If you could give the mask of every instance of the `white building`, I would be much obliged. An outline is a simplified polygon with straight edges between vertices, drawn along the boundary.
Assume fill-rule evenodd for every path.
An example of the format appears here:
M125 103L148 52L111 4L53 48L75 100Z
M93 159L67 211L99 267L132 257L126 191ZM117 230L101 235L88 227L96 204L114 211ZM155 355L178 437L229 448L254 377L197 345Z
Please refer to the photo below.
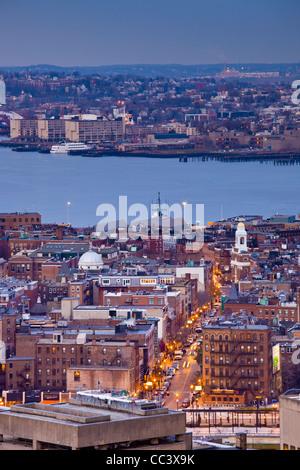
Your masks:
M231 262L232 278L234 282L238 282L242 279L246 279L249 274L251 265L250 258L251 254L248 250L247 243L247 234L244 223L240 222L237 227L235 235L235 244L232 249L231 256Z
M102 256L99 254L95 252L90 249L89 251L85 253L80 257L78 265L79 269L83 270L84 271L101 271L103 264Z
M2 80L0 80L0 105L5 105L6 103L6 86L4 81Z

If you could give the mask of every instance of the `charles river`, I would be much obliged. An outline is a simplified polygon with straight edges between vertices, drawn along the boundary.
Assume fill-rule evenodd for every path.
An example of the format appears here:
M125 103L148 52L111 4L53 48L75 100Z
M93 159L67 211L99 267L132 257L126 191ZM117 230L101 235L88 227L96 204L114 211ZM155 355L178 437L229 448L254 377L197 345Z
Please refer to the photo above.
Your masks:
M127 196L128 206L137 203L142 203L150 210L150 205L157 203L158 192L160 192L161 202L169 205L186 202L193 205L204 204L204 219L205 223L239 215L261 215L265 218L278 213L298 216L300 212L300 160L289 165L271 161L225 161L194 159L183 162L176 159L127 157L111 156L96 158L77 156L44 154L36 152L16 152L5 146L0 151L0 212L35 211L41 214L43 223L69 223L74 227L95 226L99 221L96 211L98 206L105 203L114 205L118 215L119 196Z

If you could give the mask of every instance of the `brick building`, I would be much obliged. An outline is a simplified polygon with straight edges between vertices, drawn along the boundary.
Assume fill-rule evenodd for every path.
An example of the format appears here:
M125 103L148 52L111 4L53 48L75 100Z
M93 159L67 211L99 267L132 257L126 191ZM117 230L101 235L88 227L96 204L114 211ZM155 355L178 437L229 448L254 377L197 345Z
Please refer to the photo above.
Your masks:
M70 366L67 370L67 385L68 391L75 391L80 387L84 389L89 388L105 388L115 390L125 390L131 392L138 390L140 384L139 357L139 346L137 341L132 341L128 340L124 341L114 341L92 340L83 345L83 354L82 363Z
M10 356L11 354L15 354L16 350L16 339L17 323L20 317L20 316L12 311L8 308L4 307L0 307L0 335L1 333L0 339L3 348L2 353L2 358L1 360L5 362L5 358Z
M104 389L104 377L108 384L107 389L123 382L132 388L143 380L144 373L154 365L155 345L155 323L150 321L134 325L125 325L121 319L112 320L112 325L107 325L107 321L101 326L98 319L97 324L93 324L92 319L87 327L85 322L70 322L69 327L57 328L48 318L39 322L32 319L25 322L17 328L15 354L20 361L16 361L9 366L10 376L6 375L7 384L5 388L9 388L22 391L28 389L63 391L71 387L96 387L99 380ZM27 367L27 381L20 380L20 374L23 373L24 365L29 358L34 359L30 363L30 371ZM68 372L71 367L73 372ZM79 325L85 323L85 327ZM34 382L32 378L34 374Z
M272 386L272 377L271 332L270 327L264 325L244 323L243 321L227 321L203 326L203 383L205 395L209 396L212 391L217 389L224 390L234 390L237 394L244 395L245 403L250 403L256 401L256 396L260 396L264 398L270 398Z
M99 274L98 289L98 305L104 305L104 295L108 293L130 292L134 293L142 290L146 290L151 292L159 286L162 285L173 285L175 281L175 276L172 274L165 274L161 273L150 275L146 272L143 274L136 268L131 268L131 274L125 273L119 273L118 275L104 274ZM137 275L138 271L140 275Z
M33 390L36 388L35 381L35 363L36 365L35 357L11 357L7 360L6 367L6 377L5 388L8 390L16 390L20 391Z
M41 225L41 214L34 212L25 212L23 213L17 212L13 213L0 213L0 228L7 229L16 229L20 227L26 227L24 226L31 227L37 225Z
M61 333L57 333L51 338L41 338L37 341L36 348L36 387L40 390L68 390L78 388L96 388L98 381L101 382L104 388L110 388L114 384L118 383L121 389L122 381L126 375L126 384L131 387L131 392L139 381L139 363L138 346L135 342L95 340L87 339L86 333L80 333L75 337L70 339ZM108 374L110 377L110 384L108 381ZM112 371L110 366L114 366ZM104 377L107 382L105 384Z
M277 298L269 299L266 298L254 299L240 298L236 301L228 299L224 304L224 312L231 312L242 313L253 316L260 320L267 321L271 326L274 322L283 321L300 322L299 311L299 302L290 301L292 302L281 301Z

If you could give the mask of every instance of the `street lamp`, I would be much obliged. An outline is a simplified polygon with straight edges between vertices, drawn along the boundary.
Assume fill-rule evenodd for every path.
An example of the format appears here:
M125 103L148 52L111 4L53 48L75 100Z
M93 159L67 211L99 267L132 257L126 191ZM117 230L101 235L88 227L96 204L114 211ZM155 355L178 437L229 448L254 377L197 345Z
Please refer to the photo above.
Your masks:
M178 401L179 395L179 393L177 393L175 394L176 398L177 410L178 412L178 405L179 399Z
M71 204L71 203L69 200L67 203L67 224L68 226L70 222L69 219L69 208Z

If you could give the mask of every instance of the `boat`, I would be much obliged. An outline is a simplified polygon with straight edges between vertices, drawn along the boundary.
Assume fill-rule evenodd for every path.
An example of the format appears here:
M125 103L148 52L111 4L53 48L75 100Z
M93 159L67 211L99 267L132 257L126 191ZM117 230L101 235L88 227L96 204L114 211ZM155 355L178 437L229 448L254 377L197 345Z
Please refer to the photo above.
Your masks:
M70 154L75 152L76 153L90 149L91 148L87 145L83 143L79 142L62 142L60 143L52 146L50 152L52 154Z
M36 146L24 145L20 145L12 148L13 151L20 152L32 152L37 150L37 148Z

